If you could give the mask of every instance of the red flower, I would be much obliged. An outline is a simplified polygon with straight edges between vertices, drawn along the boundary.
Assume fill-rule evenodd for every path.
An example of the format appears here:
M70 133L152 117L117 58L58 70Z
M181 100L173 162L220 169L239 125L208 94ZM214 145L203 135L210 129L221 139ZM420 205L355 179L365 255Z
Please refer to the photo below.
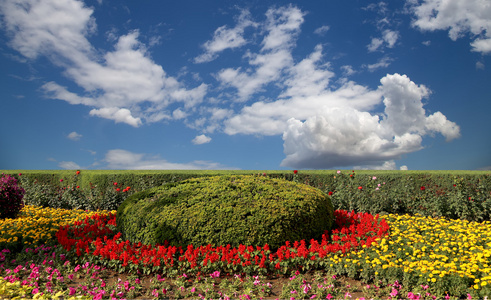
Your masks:
M296 174L298 173L298 170L294 170L293 173Z
M58 180L61 182L63 182L63 179Z
M358 189L361 190L362 190L362 186L359 186Z
M76 175L79 175L80 173L80 171L76 171Z
M422 185L420 189L422 190L420 191L422 191L426 190L425 189L424 185L423 187Z
M127 186L126 189L129 190L130 190L131 187Z
M120 190L120 188L118 188L115 190L119 192Z
M332 191L329 191L328 195L330 196L334 193Z
M81 187L79 186L76 187L77 189Z
M21 173L17 174L20 176L23 174Z
M113 183L114 187L115 186L119 184L116 182Z

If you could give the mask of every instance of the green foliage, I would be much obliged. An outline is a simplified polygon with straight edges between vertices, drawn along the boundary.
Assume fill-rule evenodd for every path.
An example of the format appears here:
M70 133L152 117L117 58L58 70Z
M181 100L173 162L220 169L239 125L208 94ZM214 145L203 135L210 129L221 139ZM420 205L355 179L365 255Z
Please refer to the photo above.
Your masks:
M345 169L338 174L336 170L318 170L300 171L295 174L291 171L223 170L124 170L120 171L108 170L84 170L77 177L76 186L80 186L80 190L73 190L73 171L59 170L35 170L33 171L3 171L15 178L20 178L19 184L27 191L24 197L24 203L53 207L75 207L87 209L116 209L130 194L168 183L177 182L185 179L221 175L239 175L266 174L267 177L288 180L306 184L322 190L326 193L332 193L332 203L336 209L354 210L358 212L409 214L421 214L427 216L441 216L479 221L491 220L491 177L489 171L409 171L361 170L354 172ZM126 186L131 186L131 191L125 193L117 192L113 186L114 182L118 183L121 189ZM419 190L422 186L426 187L424 191ZM19 172L24 175L18 177ZM61 184L60 179L65 180ZM356 173L353 177L349 176Z
M22 208L24 204L22 200L25 192L23 188L17 185L17 180L9 175L2 174L2 176L0 179L0 219L9 218L15 218L18 214Z
M478 175L455 175L440 173L398 173L387 176L382 175L374 176L359 175L358 172L340 172L333 175L333 183L325 188L326 193L330 194L334 209L353 210L357 212L368 212L372 214L408 214L413 215L417 214L434 217L446 217L452 219L463 219L471 221L486 221L491 220L491 178L489 174L482 173Z
M227 175L189 179L176 183L166 184L134 195L126 199L118 209L117 218L118 230L122 232L125 239L146 244L163 244L165 240L174 245L206 245L210 244L221 245L262 245L267 244L274 248L283 245L285 241L320 238L324 231L330 229L333 219L333 209L330 201L322 191L303 184L260 176Z

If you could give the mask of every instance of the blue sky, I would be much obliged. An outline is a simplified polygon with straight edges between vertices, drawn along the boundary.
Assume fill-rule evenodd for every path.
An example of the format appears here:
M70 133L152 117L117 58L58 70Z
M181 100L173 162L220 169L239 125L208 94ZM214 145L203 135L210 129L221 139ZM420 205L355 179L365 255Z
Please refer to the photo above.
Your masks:
M0 116L3 128L0 132L0 169L342 169L407 169L412 170L491 169L491 59L491 4L488 0L314 1L152 1L0 0Z

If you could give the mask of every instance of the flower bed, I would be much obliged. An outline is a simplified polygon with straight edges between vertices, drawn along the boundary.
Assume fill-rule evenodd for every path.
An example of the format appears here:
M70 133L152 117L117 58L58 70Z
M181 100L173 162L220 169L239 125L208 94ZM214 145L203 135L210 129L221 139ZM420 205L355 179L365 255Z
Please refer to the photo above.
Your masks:
M96 213L70 210L53 210L26 206L17 219L0 220L0 237L4 250L0 251L0 297L77 298L97 299L104 298L235 298L294 299L380 298L438 299L483 298L491 294L491 267L489 263L491 255L491 224L417 216L388 215L379 217L368 214L358 214L336 210L336 227L319 241L291 241L277 249L270 249L267 245L234 247L205 245L180 248L163 245L147 246L123 241L115 229L115 213L104 211ZM21 241L22 251L16 252Z
M177 272L191 274L209 273L219 271L227 273L266 274L285 274L297 270L307 271L325 267L325 258L333 253L345 253L363 246L368 247L378 238L384 237L388 232L389 227L385 221L366 213L355 214L344 211L335 211L335 218L338 228L332 231L331 237L327 231L323 236L321 241L311 240L309 246L305 240L292 242L287 241L284 246L272 251L267 244L262 246L242 245L236 248L225 245L215 246L211 245L201 246L188 245L186 249L179 247L160 245L149 245L135 244L121 240L121 233L114 234L113 230L116 225L116 218L115 214L88 217L82 222L76 222L72 225L63 226L57 233L58 242L68 251L73 250L78 257L84 253L98 258L103 265L117 268L120 271L137 270L145 274L156 272L167 274L172 274Z

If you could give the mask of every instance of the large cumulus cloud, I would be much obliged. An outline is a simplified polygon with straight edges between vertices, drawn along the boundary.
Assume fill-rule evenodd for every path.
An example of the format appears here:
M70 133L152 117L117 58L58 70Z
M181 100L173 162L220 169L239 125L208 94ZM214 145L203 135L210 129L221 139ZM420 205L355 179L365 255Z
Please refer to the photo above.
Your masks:
M432 133L441 133L448 141L457 138L460 134L459 126L449 120L440 112L427 116L421 100L428 95L428 89L421 85L417 85L404 75L395 74L382 77L379 89L382 94L385 111L381 116L347 106L343 107L325 107L317 114L303 121L295 118L289 118L287 128L283 134L285 158L280 165L288 167L323 168L352 165L382 165L389 161L400 158L404 154L413 152L422 149L422 139L424 135Z

